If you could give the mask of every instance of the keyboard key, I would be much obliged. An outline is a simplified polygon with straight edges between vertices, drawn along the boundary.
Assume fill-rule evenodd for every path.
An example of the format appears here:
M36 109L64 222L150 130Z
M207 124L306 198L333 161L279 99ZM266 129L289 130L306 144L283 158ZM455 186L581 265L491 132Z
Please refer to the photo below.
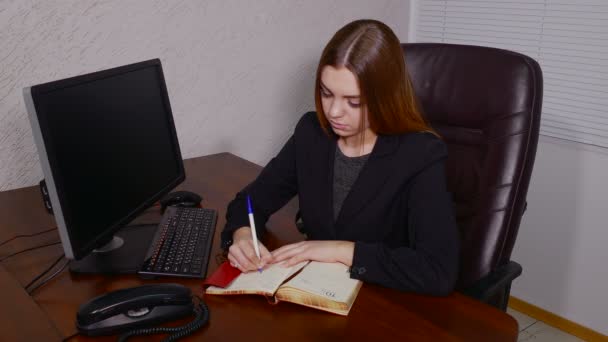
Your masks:
M172 276L196 278L205 278L217 217L217 212L214 210L198 208L179 208L169 207L165 212L153 241L149 249L144 265L139 273L146 276Z

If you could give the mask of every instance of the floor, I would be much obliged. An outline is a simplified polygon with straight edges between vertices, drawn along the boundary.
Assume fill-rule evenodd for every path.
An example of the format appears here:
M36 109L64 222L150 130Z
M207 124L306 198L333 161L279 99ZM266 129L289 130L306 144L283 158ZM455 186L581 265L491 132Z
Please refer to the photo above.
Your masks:
M583 341L583 340L544 323L512 309L508 307L507 313L517 320L519 327L519 331L518 342L568 342Z

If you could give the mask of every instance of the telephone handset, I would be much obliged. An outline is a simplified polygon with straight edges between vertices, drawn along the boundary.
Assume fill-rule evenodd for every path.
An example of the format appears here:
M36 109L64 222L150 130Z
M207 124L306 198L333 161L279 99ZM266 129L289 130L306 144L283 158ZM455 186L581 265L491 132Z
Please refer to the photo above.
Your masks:
M190 289L178 284L153 284L118 290L94 298L81 306L77 314L77 326L79 333L89 336L109 335L128 331L126 335L132 336L141 334L166 333L179 333L185 336L204 325L209 317L209 311L201 299L198 305L194 304ZM191 322L182 327L170 328L148 328L153 325L187 316L194 313L197 317Z

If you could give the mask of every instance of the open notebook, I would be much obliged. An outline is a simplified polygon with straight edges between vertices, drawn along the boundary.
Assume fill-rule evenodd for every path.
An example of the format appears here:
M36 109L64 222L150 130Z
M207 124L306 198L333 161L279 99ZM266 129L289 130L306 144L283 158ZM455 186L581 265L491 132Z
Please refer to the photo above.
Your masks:
M274 264L264 269L262 273L256 272L242 273L226 287L210 286L205 290L206 294L215 295L227 295L254 294L263 295L271 298L273 302L286 301L346 316L349 312L363 283L359 280L351 279L348 271L348 267L340 263L322 263L314 262L304 262L291 267L285 267L281 264ZM226 268L230 265L221 265Z

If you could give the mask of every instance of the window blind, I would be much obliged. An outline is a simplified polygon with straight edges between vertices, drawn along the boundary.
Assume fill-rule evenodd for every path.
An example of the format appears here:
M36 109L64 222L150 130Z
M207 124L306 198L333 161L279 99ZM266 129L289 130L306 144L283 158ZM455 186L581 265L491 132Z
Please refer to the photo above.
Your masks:
M481 0L412 0L412 31L411 40L415 42L439 42L487 46L508 49L528 55L538 61L543 71L544 83L543 109L540 134L608 148L608 0L580 0L576 1L556 0L485 1Z

